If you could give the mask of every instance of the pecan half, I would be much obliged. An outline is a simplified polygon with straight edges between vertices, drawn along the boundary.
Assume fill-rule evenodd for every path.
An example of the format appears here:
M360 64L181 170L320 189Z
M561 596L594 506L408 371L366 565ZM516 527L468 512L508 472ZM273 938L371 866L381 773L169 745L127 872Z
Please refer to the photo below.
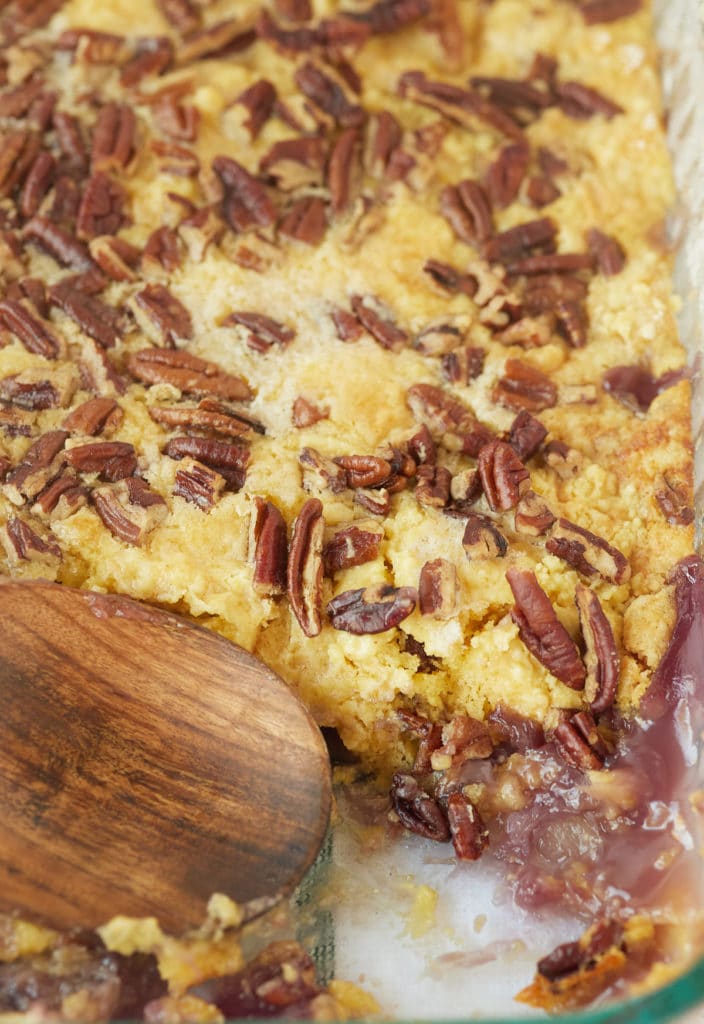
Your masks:
M475 275L463 272L449 264L434 259L430 259L425 262L423 269L442 290L452 293L460 292L472 296L476 295L478 284Z
M537 453L547 436L547 430L540 421L524 408L517 414L510 427L507 440L523 463Z
M238 53L252 45L256 38L256 31L249 21L245 21L235 18L226 18L190 34L188 38L179 45L176 53L177 63L181 66L199 60L216 57L221 55Z
M104 349L113 348L120 339L122 332L121 318L117 310L77 287L82 283L69 277L63 279L49 289L50 301L57 306Z
M119 426L123 419L122 409L114 399L109 397L96 397L87 400L78 406L67 415L62 424L64 429L76 434L86 436L93 436L107 432L111 432Z
M393 777L390 793L393 809L404 828L425 838L440 842L448 842L451 834L446 816L438 803L422 789L417 778L409 772L396 772Z
M181 263L181 245L179 237L175 231L166 224L153 231L146 242L142 256L142 268L146 271L154 271L158 272L163 269L170 273L178 269Z
M429 81L423 72L413 70L403 73L398 83L397 92L404 98L437 111L453 121L474 132L479 122L508 137L520 141L524 138L522 130L515 120L502 109L485 98L476 90L467 90L441 81Z
M265 595L284 594L287 588L287 574L288 546L286 524L281 512L272 502L258 496L254 498L250 522L249 545L249 556L254 565L253 574L253 585L255 592Z
M347 486L354 488L360 487L365 488L380 486L384 485L389 479L392 473L391 464L383 458L371 455L351 455L335 457L333 461L345 471Z
M547 375L530 364L518 359L512 358L506 361L503 375L498 379L491 392L492 400L504 406L517 411L524 410L535 412L552 407L556 404L558 395L557 388Z
M663 480L664 487L656 492L655 497L658 505L667 522L674 525L690 525L694 520L694 510L692 506L692 501L690 487L685 483L673 480L664 475Z
M321 185L323 180L327 151L326 141L318 136L304 136L277 141L261 159L259 165L260 171L275 182L277 188L284 192L289 192L301 188Z
M480 376L483 371L486 354L486 350L478 346L463 346L442 356L441 365L443 378L451 383L466 385L472 380Z
M276 219L276 211L263 183L235 161L225 156L217 156L211 164L224 189L223 213L228 224L237 232L244 232L249 230L272 225Z
M516 506L514 520L514 525L517 532L523 534L536 537L546 533L555 521L556 517L545 502L533 490L528 490L521 498Z
M624 112L621 106L606 97L597 90L576 81L563 81L555 83L558 104L565 114L575 119L588 119L598 114L602 115L608 120Z
M138 465L134 448L130 443L115 441L99 441L76 445L65 450L64 460L79 473L97 473L103 480L114 481L133 476Z
M244 127L248 130L251 140L255 140L273 112L277 96L276 90L272 83L266 79L260 79L241 93L234 102L243 106L247 112L247 116L244 122Z
M124 64L120 76L120 84L123 88L130 89L140 84L143 78L152 75L158 76L167 70L173 60L174 48L170 39L164 35L159 37L146 37L139 39L133 56Z
M0 530L0 539L6 551L9 560L13 563L21 561L29 561L52 564L61 561L61 550L55 538L50 535L43 537L32 528L28 523L15 515L9 517L3 529Z
M619 659L613 632L609 621L604 612L597 594L578 582L575 598L585 645L584 661L586 668L586 679L584 689L584 695L592 713L597 714L607 710L614 702L616 696L619 678Z
M320 196L305 196L294 203L287 211L279 222L278 231L280 235L310 245L317 245L321 243L327 230L327 223L326 204Z
M493 439L493 433L478 421L470 410L447 392L434 385L422 383L410 386L407 393L407 403L416 420L426 425L431 433L443 441L448 447L476 457L482 447Z
M264 434L264 427L257 421L213 399L203 399L198 406L181 405L173 407L159 406L149 406L148 410L152 419L170 427L199 429L229 437L248 438L255 433Z
M191 149L178 144L157 139L153 139L150 143L150 147L159 161L159 170L163 173L189 178L197 176L200 169L200 162L197 155Z
M102 272L114 281L127 282L137 281L137 276L132 268L139 261L139 251L123 240L106 236L100 236L92 239L89 246L90 254Z
M437 449L429 430L426 425L421 425L408 439L405 444L405 447L411 457L417 465L426 464L424 463L433 464L437 461Z
M462 542L467 558L472 561L504 557L508 548L508 543L506 539L497 527L488 517L469 511L466 516L467 520Z
M535 250L553 252L555 246L557 231L557 225L551 218L545 217L523 223L492 236L484 245L483 254L488 261L503 263L512 262L527 256Z
M200 24L200 16L197 6L189 0L157 0L157 5L168 24L173 26L181 35L186 35L197 30Z
M77 237L87 241L100 235L115 235L123 225L125 221L124 207L126 195L121 185L104 172L99 171L92 174L86 183L76 223Z
M310 60L297 69L294 77L297 86L312 104L343 128L359 126L365 119L364 109L351 100L342 85L330 75L325 73Z
M371 115L368 122L366 140L364 150L364 165L370 176L382 178L386 172L392 155L400 145L403 135L403 130L397 118L387 110L382 110Z
M409 339L407 334L403 329L399 328L387 312L379 307L377 300L370 296L352 295L351 304L354 313L362 325L379 343L383 348L393 351L398 351L407 345Z
M36 243L60 264L80 272L94 269L95 265L85 244L80 241L59 225L42 216L35 216L24 225L22 233L24 237Z
M447 468L436 464L423 464L418 466L417 473L417 483L415 491L415 498L421 506L440 509L446 506L450 498L451 473Z
M595 228L591 228L587 233L587 244L599 271L606 276L613 276L619 274L624 268L626 261L625 252L620 242L615 238Z
M430 0L378 0L362 11L352 11L347 13L347 17L361 22L368 26L372 34L381 34L394 33L415 21L429 14L431 10Z
M53 371L36 368L28 369L20 373L10 375L0 380L0 397L23 409L32 410L40 410L59 407L66 407L70 402L78 386L77 374L72 366L62 366Z
M384 530L375 520L361 519L339 528L323 548L323 561L326 575L331 576L336 572L372 561L377 558L384 535Z
M442 620L451 618L455 614L457 605L457 573L455 565L442 557L426 562L423 566L420 573L418 591L418 601L420 613L425 616L432 616L437 619Z
M498 156L489 167L486 176L486 187L492 206L502 209L510 205L517 197L529 166L531 152L528 144L522 141L504 146L500 151Z
M177 436L169 440L164 447L163 454L176 460L191 458L217 472L226 482L228 489L237 491L243 486L251 450L246 446L209 437L187 436Z
M575 644L567 631L558 619L551 602L533 572L512 567L505 573L516 602L510 616L518 627L520 638L533 656L561 681L572 689L581 690L585 684L586 672Z
M191 339L193 335L193 326L190 313L165 285L153 282L147 285L135 295L134 302L146 313L148 318L157 329L162 344L173 346L178 338Z
M552 528L551 535L546 542L546 549L566 561L584 575L589 576L596 574L613 583L619 584L627 581L631 574L630 566L625 556L601 537L563 518L559 518Z
M515 507L521 496L530 488L530 474L511 445L497 438L480 448L477 458L477 467L486 498L492 511L505 511Z
M81 484L73 473L64 473L45 486L39 494L31 508L32 514L46 520L55 521L64 519L88 504L89 489Z
M637 13L642 7L642 0L584 0L580 5L580 11L587 25L611 22Z
M475 861L481 856L489 841L489 833L477 809L471 801L462 792L454 792L449 795L447 802L447 817L453 844L458 860Z
M173 493L206 512L213 508L220 496L226 484L225 478L215 470L193 459L188 458L184 461L175 474Z
M553 735L553 740L560 754L567 763L583 771L602 769L609 751L598 731L594 718L589 712L581 711L557 726Z
M241 311L235 311L227 316L222 322L222 326L240 325L246 328L250 333L246 336L249 347L259 352L267 352L273 345L286 346L295 336L295 330L271 318L260 313Z
M128 369L135 378L147 384L169 383L187 393L211 395L224 399L245 401L252 397L250 389L243 379L229 374L216 364L181 350L159 349L144 349L130 355L127 362Z
M450 225L459 239L469 245L481 244L491 237L493 230L493 219L490 201L483 187L476 181L467 179L454 186L446 186L442 191L440 197L440 208L443 215Z
M91 170L96 171L123 170L129 163L135 153L137 124L135 113L129 105L111 102L100 108L93 131L91 155Z
M56 333L50 323L38 315L33 305L27 299L13 300L6 298L0 302L0 323L19 339L28 351L48 359L56 359L66 349L63 341Z
M20 197L19 207L23 217L30 218L36 214L44 198L48 192L54 180L56 169L56 162L53 156L46 151L41 151L34 161L24 181Z
M145 481L137 477L130 477L111 484L96 488L91 493L91 499L102 522L117 539L134 546L141 546L153 530L164 521L168 514L167 506L162 496L151 490Z
M333 628L357 635L382 633L397 626L414 611L417 600L417 592L414 588L406 587L397 588L389 584L379 584L369 587L343 592L331 600L327 607L327 612Z
M317 498L310 498L304 504L294 522L289 550L287 572L288 595L292 610L304 634L309 637L317 636L322 630L321 606L322 602L323 563L322 555L324 528L322 503Z
M360 167L359 162L359 152L361 141L361 136L359 128L351 127L340 133L331 151L327 169L327 183L330 194L332 210L337 215L342 214L348 207L358 189Z
M20 462L6 477L3 489L10 501L17 506L22 505L26 499L33 499L50 481L60 474L64 461L64 445L69 435L66 430L53 430L44 434L28 448Z

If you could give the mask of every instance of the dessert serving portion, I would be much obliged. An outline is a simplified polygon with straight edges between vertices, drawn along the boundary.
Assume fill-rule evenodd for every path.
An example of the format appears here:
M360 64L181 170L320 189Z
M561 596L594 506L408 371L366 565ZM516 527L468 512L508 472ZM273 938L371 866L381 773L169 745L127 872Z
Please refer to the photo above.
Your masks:
M547 906L574 914L585 936L545 957L522 1000L552 1011L665 980L690 958L698 940L690 890L698 875L688 734L696 735L703 571L694 550L690 375L676 329L664 219L674 197L647 0L383 0L335 4L326 0L113 0L13 0L0 8L0 268L0 519L6 573L130 596L181 611L252 651L286 679L388 797L391 824L451 847L461 861L496 856L517 901L540 915ZM204 954L199 970L165 973L164 937L123 941L107 928L108 956L156 956L175 1003L147 988L140 1005L102 1004L102 1015L148 1011L164 1020L236 1014L238 1003L183 994L206 978L239 972L242 963ZM55 985L43 1003L41 978L57 975L57 941L12 918L0 949L0 1008L44 1010L70 1016ZM242 1013L362 1013L363 1008L296 985L289 947L275 962L282 980ZM74 996L102 961L89 940L77 944L93 966L75 972ZM196 941L215 951L214 924Z

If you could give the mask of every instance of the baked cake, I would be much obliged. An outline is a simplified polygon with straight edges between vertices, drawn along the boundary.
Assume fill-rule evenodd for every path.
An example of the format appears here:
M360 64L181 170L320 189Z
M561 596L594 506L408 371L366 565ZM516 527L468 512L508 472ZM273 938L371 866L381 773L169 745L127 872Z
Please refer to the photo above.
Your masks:
M545 789L585 793L602 844L604 821L630 821L651 797L638 783L614 785L622 758L638 760L638 715L664 715L661 666L700 570L695 562L689 372L677 333L664 221L674 193L664 133L656 50L647 0L345 0L105 0L10 0L0 10L0 267L0 518L6 573L121 594L176 609L253 651L294 686L311 710L391 793L392 817L411 831L454 844L459 858L474 859L488 846L510 863L525 902L553 901L601 916L570 973L628 946L624 928L650 934L647 922L616 907L573 849L569 874L506 843L510 816L533 813ZM571 975L564 965L531 1000L556 1008L555 979ZM676 842L674 827L657 833L665 855ZM681 883L661 905L683 907Z

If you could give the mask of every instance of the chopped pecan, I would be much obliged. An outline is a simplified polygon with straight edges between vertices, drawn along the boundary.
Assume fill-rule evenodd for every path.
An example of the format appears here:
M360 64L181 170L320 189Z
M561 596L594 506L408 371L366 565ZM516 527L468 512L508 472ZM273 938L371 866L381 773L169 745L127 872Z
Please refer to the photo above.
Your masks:
M180 98L180 85L172 87L164 87L151 102L153 119L159 130L172 139L191 142L197 138L200 121L200 111L196 106L182 102Z
M79 366L82 378L90 389L102 394L115 395L123 395L127 389L127 382L116 370L109 357L107 352L90 338L86 338L82 345L81 357Z
M208 437L190 436L179 436L169 439L162 452L169 457L178 460L188 457L196 460L207 467L216 470L223 479L230 490L238 491L243 485L250 455L249 447Z
M482 446L493 439L492 432L477 421L473 414L467 407L437 386L422 383L413 385L407 391L407 402L414 416L419 422L423 423L449 447L476 458Z
M606 97L595 89L576 81L555 82L555 89L558 104L565 114L574 119L588 119L595 115L600 114L609 120L624 112L622 107Z
M57 224L53 223L45 217L35 216L23 228L24 237L36 243L60 264L80 272L94 269L95 265L85 244L80 241Z
M394 811L404 828L425 838L446 843L450 838L450 828L445 814L437 801L422 789L417 778L409 772L396 772L393 777L390 795Z
M127 362L128 369L135 378L147 384L169 383L187 393L210 395L229 400L248 400L251 396L251 391L243 379L229 374L216 364L202 359L187 352L167 349L144 349L130 355Z
M38 410L67 406L76 390L78 382L74 368L65 366L53 371L36 368L28 369L20 373L10 375L0 380L0 397L23 409Z
M19 339L28 351L48 359L56 359L66 349L63 341L56 333L51 324L38 315L31 302L26 299L16 301L6 298L0 302L0 323Z
M508 326L498 331L494 331L494 338L502 344L509 346L517 345L525 349L540 347L548 344L552 341L555 324L554 317L550 314L542 314L536 317L524 316Z
M86 184L78 214L76 226L77 236L87 242L99 235L115 235L125 222L124 207L126 195L121 185L101 170L93 173Z
M193 326L190 313L165 285L154 282L148 284L139 292L135 296L134 301L146 314L159 333L160 340L166 345L173 346L178 338L191 339L193 335Z
M46 220L64 229L63 238L56 236L41 246L65 266L70 264L81 270L80 264L81 258L85 262L87 255L85 245L74 238L72 231L81 201L81 191L78 183L66 174L60 174L57 178L54 186L51 205L46 212Z
M9 437L32 436L35 417L28 411L2 403L0 407L0 432ZM12 464L3 455L2 468L2 474L3 480ZM0 392L5 398L4 391L0 383Z
M248 438L254 433L264 434L264 427L255 420L213 399L203 399L198 406L181 405L175 407L149 406L149 415L157 422L175 428L181 427L205 430L225 436L237 438Z
M477 181L465 179L456 186L447 186L442 190L440 198L440 208L443 215L453 229L458 238L469 245L482 244L491 237L493 230L493 219L490 201L484 189Z
M515 510L514 525L517 532L531 536L539 536L547 532L554 523L556 518L545 502L533 490L528 490L520 499Z
M14 563L21 561L33 561L52 564L61 560L61 550L55 538L50 535L42 537L25 521L14 515L8 518L4 528L0 532L0 540L5 548L9 560Z
M271 226L276 221L276 211L263 183L235 161L225 156L217 156L212 163L213 170L220 180L224 189L223 210L226 221L236 232L244 232L252 229Z
M339 493L348 488L347 474L344 468L331 459L324 456L314 448L304 447L298 459L303 467L305 488L328 489L334 493Z
M518 628L520 638L533 656L560 680L572 689L581 690L584 685L586 673L576 646L566 629L560 622L547 595L538 582L534 572L510 568L506 575L516 603L510 614Z
M385 488L369 489L357 488L354 493L354 501L371 514L385 517L390 512L391 498L391 493Z
M60 473L64 463L64 445L69 433L64 430L53 430L44 434L28 448L20 462L6 477L3 489L10 501L16 505L22 505L25 500L33 498Z
M53 521L65 519L79 509L86 506L88 502L89 489L81 484L73 473L63 473L44 487L37 497L31 508L31 513L43 519Z
M548 205L556 200L561 196L562 192L553 179L547 176L533 175L528 178L525 191L527 198L534 207L541 208Z
M415 498L421 506L442 509L447 505L450 495L451 473L447 468L436 464L424 464L417 467L417 485L415 491Z
M349 455L334 458L333 462L344 470L347 486L354 488L368 488L386 485L392 474L392 467L386 459L371 455Z
M392 154L401 144L403 133L400 123L394 115L385 109L371 115L368 122L364 156L364 165L370 175L374 177L383 177L386 172Z
M550 274L573 274L580 271L593 269L593 258L591 253L573 252L575 253L545 253L533 255L507 262L507 270L509 274L515 276L524 275L528 276Z
M253 564L253 586L256 592L263 595L284 594L287 587L287 572L288 546L286 524L281 512L272 502L256 496L253 501L253 506L250 522L249 545L249 556Z
M162 269L170 273L176 270L181 264L181 245L178 234L167 225L163 225L153 231L146 242L142 256L142 268L147 271L153 268L157 270Z
M421 425L408 439L405 446L409 454L417 465L426 463L433 464L437 461L437 449L429 430L426 425Z
M521 496L530 488L530 474L512 446L497 438L482 447L477 456L477 467L485 495L490 507L494 511L505 511L515 507Z
M234 18L228 18L212 24L189 35L188 39L181 43L176 52L177 63L182 66L198 60L237 53L248 48L256 40L256 30L249 22Z
M486 259L502 263L511 262L527 256L533 251L550 252L554 251L557 229L555 222L548 216L519 224L489 238L484 246L483 252Z
M415 21L428 15L431 10L430 0L377 0L372 5L361 11L354 11L346 12L347 17L361 22L368 26L372 34L383 34L394 33Z
M517 411L523 410L538 411L554 406L557 401L557 387L544 373L528 363L513 358L507 360L504 369L504 375L498 379L491 393L492 400Z
M157 4L167 24L174 27L181 35L186 35L197 30L200 24L200 15L197 6L189 0L157 0Z
M41 95L44 87L44 80L39 75L31 77L26 81L8 89L4 89L0 94L0 118L21 118L26 115L34 101Z
M24 217L30 218L36 214L42 201L52 185L56 168L56 162L53 156L45 150L39 153L33 163L24 181L19 202L20 211Z
M123 66L120 76L120 84L123 88L130 89L140 84L143 78L152 75L158 76L167 70L173 61L174 49L171 40L165 36L157 37L144 37L138 40L134 54Z
M585 648L584 660L586 668L586 679L584 689L584 695L591 712L595 715L607 710L614 702L616 696L619 678L619 658L611 625L603 610L601 603L596 593L578 582L575 596Z
M453 845L458 859L472 861L479 859L489 841L489 833L477 809L471 801L462 792L454 792L449 795L447 803L447 817Z
M326 204L320 196L306 196L296 201L286 212L278 224L278 232L285 237L311 245L317 245L321 243L327 230Z
M339 215L347 209L353 197L355 190L355 182L358 177L359 167L359 152L361 137L359 129L355 127L350 127L341 132L331 151L327 169L327 181L333 212Z
M362 331L362 327L356 316L343 309L337 308L332 311L331 315L338 337L345 342L351 342L356 341L361 337Z
M327 607L327 612L333 628L359 635L384 632L397 626L413 612L417 599L417 592L414 588L406 587L398 588L388 584L379 584L369 587L343 592L331 600Z
M146 540L150 532L166 519L168 510L164 499L157 493L151 490L145 481L137 477L128 477L115 483L95 488L91 493L91 499L100 518L109 531L119 540L134 546L141 546Z
M124 170L127 166L135 153L137 124L135 113L129 105L111 102L100 108L93 132L91 154L91 170L97 171Z
M399 328L385 310L380 310L377 300L370 296L352 295L351 304L354 313L363 326L383 347L392 351L398 351L408 343L408 335L403 329Z
M527 171L530 160L530 146L523 141L503 146L498 156L488 168L486 176L486 187L491 204L495 207L504 208L510 205L517 197Z
M89 247L91 255L102 272L115 281L135 281L138 277L132 268L139 260L139 251L124 240L107 236L99 236L91 240Z
M478 471L474 469L464 469L454 475L451 484L451 496L453 500L453 507L445 512L464 519L468 513L468 508L482 496L482 486Z
M587 233L587 243L595 263L601 273L607 276L613 276L619 274L624 268L626 261L625 251L618 240L596 228L591 228Z
M414 340L414 346L425 355L440 356L444 358L460 345L465 336L465 331L454 323L445 321L431 324L418 334Z
M448 83L428 80L423 72L413 70L405 72L400 78L397 89L400 95L409 100L437 111L455 122L472 131L476 130L478 121L498 132L517 141L522 141L524 137L522 129L512 117L499 107L487 100L477 90L467 90Z
M642 8L642 0L584 0L580 4L580 11L587 25L610 22L635 14Z
M79 288L81 281L68 278L63 279L49 289L50 301L61 308L81 329L105 349L114 347L121 335L121 319L117 311Z
M504 557L508 548L508 542L496 525L487 517L468 510L466 514L467 520L462 542L467 558L472 561Z
M5 135L2 139L2 151L0 155L0 196L9 196L18 184L22 183L40 152L40 140L37 135L24 129L20 129Z
M76 445L66 449L63 458L77 473L97 473L103 480L114 481L133 476L138 465L134 448L130 443L115 441L98 441Z
M310 498L304 504L294 522L289 550L287 572L288 595L292 610L304 634L309 637L317 636L322 630L321 608L322 598L323 563L322 555L324 524L322 503L317 498Z
M290 21L298 22L311 20L313 14L311 0L275 0L275 7L278 14Z
M325 73L310 60L297 69L294 77L297 86L313 105L318 108L335 123L344 128L359 126L366 119L363 108L351 101L342 85L333 77Z
M64 430L83 436L95 436L106 432L110 433L118 427L123 419L122 409L114 399L109 397L94 397L82 403L66 416L63 422Z
M574 300L561 299L556 303L554 311L557 318L557 325L560 333L573 348L581 348L586 345L588 337L588 328L589 324L587 311L582 303Z
M549 91L535 84L531 81L501 77L473 76L469 83L494 103L506 110L524 124L552 104L552 97Z
M298 189L322 184L325 168L327 149L326 141L317 136L301 137L277 141L261 159L259 164L260 172L273 180L276 185L281 191L288 192Z
M656 492L655 497L659 507L667 522L674 525L690 525L694 520L694 510L692 506L691 492L688 485L671 479L664 475L663 479L664 487Z
M375 520L360 519L339 528L323 548L323 561L326 575L330 576L339 571L371 561L377 558L384 535L384 530Z
M197 155L189 148L176 144L157 139L153 139L149 145L159 161L159 170L163 173L175 175L181 177L194 177L198 175L200 168L200 162Z
M431 770L430 758L433 752L442 743L442 728L439 723L433 723L428 719L408 709L402 708L397 711L396 716L402 724L403 730L411 733L420 740L412 768L413 775L427 775ZM408 635L408 639L414 639Z
M558 751L565 761L574 767L585 771L602 769L609 751L599 733L593 716L588 712L582 711L572 716L566 721L561 722L554 731L553 739Z
M180 497L204 511L209 511L217 502L226 484L225 478L217 471L193 459L188 458L184 461L175 474L173 490L174 496Z
M275 345L283 347L292 341L295 336L295 330L267 316L256 312L236 311L227 316L222 322L223 326L240 325L248 330L247 341L249 347L259 352L265 352Z
M625 556L601 537L563 518L559 518L552 528L551 535L546 542L546 549L566 561L584 575L591 576L596 573L610 582L619 584L628 580L631 573L630 566Z
M677 370L669 371L656 378L647 368L637 365L615 366L603 373L602 380L603 388L624 405L636 412L646 412L654 399L663 391L686 377L687 370Z
M458 292L473 296L477 293L478 286L477 278L472 274L464 273L451 265L430 258L424 265L423 269L443 290L452 293Z
M425 616L430 615L437 619L449 619L455 614L457 603L457 572L454 564L443 558L438 558L424 563L420 573L418 591L418 603L420 613Z
M510 427L507 439L509 444L513 447L521 461L525 463L530 458L537 453L547 436L547 430L540 421L524 408L516 416Z
M88 167L88 156L83 136L80 122L78 118L64 111L56 111L53 116L53 122L60 151L65 160L80 174L84 173Z
M295 400L292 409L292 421L294 426L298 428L306 428L311 426L320 421L329 417L329 411L322 409L302 396L299 395Z

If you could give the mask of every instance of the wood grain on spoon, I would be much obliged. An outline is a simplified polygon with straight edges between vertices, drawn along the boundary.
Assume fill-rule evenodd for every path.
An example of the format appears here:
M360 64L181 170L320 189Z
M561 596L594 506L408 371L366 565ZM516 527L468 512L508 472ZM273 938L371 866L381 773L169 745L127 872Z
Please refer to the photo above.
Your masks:
M56 927L94 927L116 914L158 917L164 929L179 930L202 923L208 896L220 891L239 901L290 893L314 859L327 827L331 795L330 770L325 745L309 714L280 678L237 646L178 617L114 596L99 595L43 582L0 583L0 809L4 837L0 847L0 911L18 911Z

